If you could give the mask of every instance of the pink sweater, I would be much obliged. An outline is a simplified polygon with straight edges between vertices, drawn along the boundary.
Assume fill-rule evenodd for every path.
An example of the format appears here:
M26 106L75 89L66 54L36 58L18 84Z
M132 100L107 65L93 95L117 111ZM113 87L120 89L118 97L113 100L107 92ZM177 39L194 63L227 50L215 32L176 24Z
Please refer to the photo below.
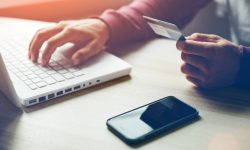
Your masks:
M109 25L111 35L109 40L108 45L116 45L133 41L138 40L143 40L151 38L155 36L149 27L145 22L142 17L144 15L163 20L177 24L182 29L197 13L197 12L212 0L135 0L130 4L126 6L122 7L118 10L114 10L110 9L107 10L99 17L103 20Z
M99 18L106 22L109 27L111 35L107 46L113 46L122 44L134 41L150 39L156 36L153 32L145 22L142 17L144 15L163 20L177 24L181 29L188 23L189 23L199 10L213 0L135 0L130 4L121 8L118 10L114 10L110 9L105 11ZM240 70L238 76L236 80L236 84L246 86L250 86L250 48L244 47L242 45L243 52L241 60L241 65Z

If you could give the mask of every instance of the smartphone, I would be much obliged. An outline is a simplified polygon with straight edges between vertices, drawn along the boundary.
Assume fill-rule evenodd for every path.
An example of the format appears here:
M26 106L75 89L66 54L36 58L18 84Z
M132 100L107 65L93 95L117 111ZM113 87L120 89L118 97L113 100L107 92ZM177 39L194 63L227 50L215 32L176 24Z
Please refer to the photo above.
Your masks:
M169 96L145 105L129 111L108 119L106 123L109 130L130 146L135 146L143 143L157 136L173 129L191 121L198 118L199 114L197 110L191 106L172 96Z

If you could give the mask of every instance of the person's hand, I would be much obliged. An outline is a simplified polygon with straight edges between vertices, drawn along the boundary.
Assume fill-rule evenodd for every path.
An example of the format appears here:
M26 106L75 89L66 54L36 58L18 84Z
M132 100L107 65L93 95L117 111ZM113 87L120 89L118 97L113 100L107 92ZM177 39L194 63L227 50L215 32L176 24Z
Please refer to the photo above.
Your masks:
M73 65L78 65L101 52L107 41L109 37L109 33L107 25L102 21L98 19L83 19L85 20L69 21L64 21L60 22L54 26L42 29L37 32L33 38L30 44L29 51L29 57L35 64L39 56L39 52L43 44L47 42L46 47L42 55L42 65L44 66L48 65L50 59L52 55L58 47L62 46L67 43L73 43L75 51L71 58Z
M186 41L177 41L177 49L181 50L182 54L181 56L184 63L181 67L181 71L186 75L187 80L188 80L197 86L203 88L208 88L206 89L225 87L234 84L238 72L240 67L240 63L241 51L240 47L225 39L216 35L209 35L196 33L188 37Z

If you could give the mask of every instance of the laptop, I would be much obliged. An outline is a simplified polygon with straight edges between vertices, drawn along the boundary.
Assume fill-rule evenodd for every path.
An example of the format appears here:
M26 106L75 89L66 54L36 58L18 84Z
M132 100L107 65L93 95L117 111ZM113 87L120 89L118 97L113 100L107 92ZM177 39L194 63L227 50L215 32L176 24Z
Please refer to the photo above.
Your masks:
M89 87L98 85L105 82L124 76L129 75L131 71L131 65L117 57L105 51L80 66L75 67L70 64L70 49L72 46L70 43L60 47L52 57L48 67L42 67L40 63L36 64L32 63L28 58L27 54L28 50L28 45L34 34L35 29L25 28L19 29L23 32L14 35L2 34L0 33L0 89L9 100L18 107L27 107L45 102ZM24 25L26 21L30 25L28 26L38 27L51 25L51 23L47 23L35 21L21 20L16 20L14 21ZM32 29L32 32L28 31Z

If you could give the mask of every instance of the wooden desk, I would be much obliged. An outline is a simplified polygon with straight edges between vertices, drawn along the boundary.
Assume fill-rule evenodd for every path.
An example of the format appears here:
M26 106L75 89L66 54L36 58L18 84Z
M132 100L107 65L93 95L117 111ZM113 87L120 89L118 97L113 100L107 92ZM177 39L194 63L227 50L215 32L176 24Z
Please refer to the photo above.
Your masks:
M138 149L177 150L249 150L250 146L250 99L249 90L243 90L231 88L213 91L198 91L189 83L185 79L178 69L181 63L179 52L176 50L174 42L162 39L158 39L152 41L121 48L116 54L134 66L131 76L119 79L55 100L27 109L23 112L14 107L0 94L0 150L95 150L99 149L110 150L124 150L133 149L125 144L107 130L105 123L108 118L136 107L169 95L173 95L194 106L200 111L201 120L177 130L138 148ZM12 29L14 23L10 23L9 29Z

